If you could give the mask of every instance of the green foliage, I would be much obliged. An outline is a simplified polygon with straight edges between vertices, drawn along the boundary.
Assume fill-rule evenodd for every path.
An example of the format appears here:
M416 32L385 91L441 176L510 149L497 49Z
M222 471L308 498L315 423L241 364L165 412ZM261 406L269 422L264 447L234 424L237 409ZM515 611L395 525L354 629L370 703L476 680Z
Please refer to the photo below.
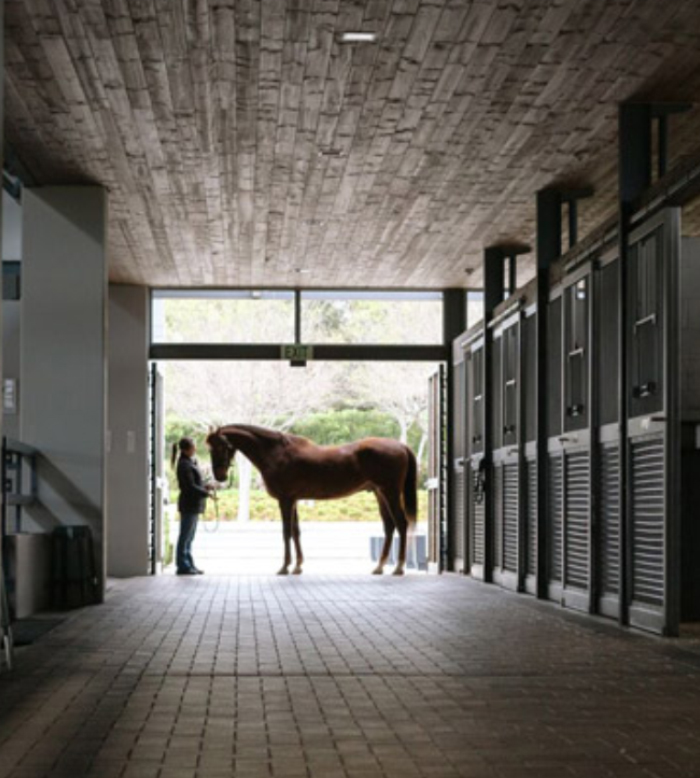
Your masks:
M375 496L369 492L363 492L344 499L319 501L304 501L299 504L299 512L301 520L326 522L347 521L359 522L380 521L380 517ZM236 520L238 509L238 490L223 490L218 493L218 506L213 500L209 500L204 519L218 518L224 521ZM252 521L279 521L278 502L261 490L252 490L250 497L250 516ZM424 521L427 517L427 491L418 490L418 519ZM178 492L172 492L171 500L176 501Z
M307 437L319 445L337 445L372 436L398 438L400 432L398 422L388 414L374 409L347 408L310 414L292 424L289 428L290 432Z

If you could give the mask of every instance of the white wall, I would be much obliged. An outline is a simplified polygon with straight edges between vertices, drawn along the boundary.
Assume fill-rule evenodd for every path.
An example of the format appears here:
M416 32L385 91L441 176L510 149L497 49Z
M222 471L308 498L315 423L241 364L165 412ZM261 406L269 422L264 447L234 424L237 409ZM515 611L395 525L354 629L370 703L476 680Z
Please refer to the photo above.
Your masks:
M2 259L5 261L17 261L21 260L22 248L22 209L20 203L16 202L8 193L3 190L2 195L2 209L3 213L2 230Z
M45 531L57 525L90 525L94 537L98 575L104 592L106 501L105 433L106 429L106 321L107 281L106 230L107 201L103 188L87 187L47 187L23 191L23 232L20 403L21 440L39 449L39 505L28 507L27 514Z
M118 577L145 575L148 571L149 510L148 467L149 416L148 399L148 321L149 293L146 287L122 285L109 285L109 357L108 426L109 432L108 477L108 512L110 519L108 530L107 555L107 575Z
M4 414L3 434L15 439L19 438L19 387L18 383L20 359L19 352L20 301L4 299L2 309L2 379L15 379L15 400L17 407L14 413L8 412ZM21 205L12 198L3 189L2 196L2 261L21 261L21 244L22 212Z
M20 389L19 385L20 363L20 310L21 302L14 300L3 300L2 305L2 379L15 379L15 412L6 411L3 415L3 434L11 438L18 439L20 435L19 426L19 398Z

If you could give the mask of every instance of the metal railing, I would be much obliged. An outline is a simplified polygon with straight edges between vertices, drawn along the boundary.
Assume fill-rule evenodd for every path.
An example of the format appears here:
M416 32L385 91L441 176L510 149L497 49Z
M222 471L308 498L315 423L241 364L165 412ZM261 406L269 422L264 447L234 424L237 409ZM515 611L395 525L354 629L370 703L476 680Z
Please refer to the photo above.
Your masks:
M14 507L12 534L20 533L22 528L22 509L35 502L37 491L36 462L38 454L37 450L18 441L3 437L0 462L1 470L0 481L2 492L0 527L0 636L5 660L8 670L12 668L14 647L6 577L7 572L6 538L8 534L8 522L10 518L10 512Z

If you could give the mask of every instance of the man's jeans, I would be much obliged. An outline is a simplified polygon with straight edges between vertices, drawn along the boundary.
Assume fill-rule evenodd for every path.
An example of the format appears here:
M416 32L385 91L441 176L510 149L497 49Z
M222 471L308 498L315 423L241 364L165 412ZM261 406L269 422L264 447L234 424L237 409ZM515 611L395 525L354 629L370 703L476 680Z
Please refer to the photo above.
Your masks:
M181 572L195 569L195 564L192 556L191 547L195 536L199 515L196 513L182 513L180 517L180 527L176 553L176 559L177 571Z

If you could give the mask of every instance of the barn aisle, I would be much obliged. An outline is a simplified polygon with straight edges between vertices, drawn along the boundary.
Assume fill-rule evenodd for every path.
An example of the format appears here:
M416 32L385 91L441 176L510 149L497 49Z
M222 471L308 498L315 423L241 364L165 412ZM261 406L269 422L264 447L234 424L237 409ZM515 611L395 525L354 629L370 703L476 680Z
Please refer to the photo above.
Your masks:
M458 577L412 576L404 578L310 576L298 578L254 577L141 578L114 582L106 604L76 612L34 645L19 652L16 672L0 676L0 777L74 776L192 778L244 777L327 778L590 776L692 776L700 774L700 658L696 641L667 641L628 632Z

